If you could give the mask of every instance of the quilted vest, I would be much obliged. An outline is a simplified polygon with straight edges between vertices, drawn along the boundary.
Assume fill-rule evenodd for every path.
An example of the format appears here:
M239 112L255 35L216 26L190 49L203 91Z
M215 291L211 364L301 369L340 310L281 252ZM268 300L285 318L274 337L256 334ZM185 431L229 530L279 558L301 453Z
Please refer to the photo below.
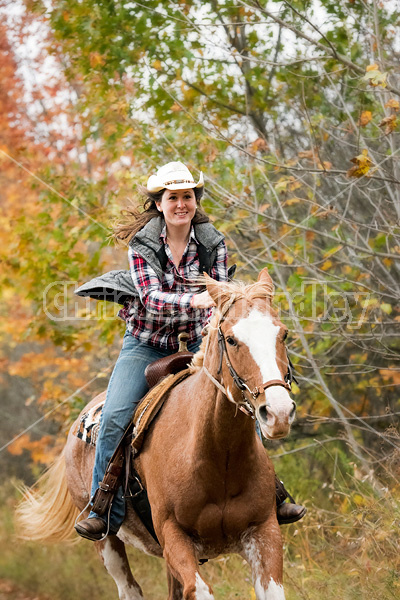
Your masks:
M113 270L97 277L79 287L74 293L79 296L88 296L97 300L112 301L122 305L133 297L139 296L135 287L129 270ZM163 245L160 241L160 235L164 225L163 217L156 217L149 221L134 237L129 244L136 252L146 260L161 280L163 269L161 262ZM216 230L212 223L200 223L194 225L196 239L205 249L206 253L209 257L209 263L212 267L216 257L216 249L218 245L224 238L223 234Z

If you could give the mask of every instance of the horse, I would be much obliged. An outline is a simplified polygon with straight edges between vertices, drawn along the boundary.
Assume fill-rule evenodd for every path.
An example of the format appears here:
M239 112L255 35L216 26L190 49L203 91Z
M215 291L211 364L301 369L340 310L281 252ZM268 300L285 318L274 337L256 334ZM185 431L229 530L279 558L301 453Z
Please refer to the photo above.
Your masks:
M117 534L94 543L108 572L115 580L120 600L143 600L143 594L131 571L125 551L125 544L130 544L149 554L165 558L168 581L168 600L214 600L210 585L200 575L199 562L229 553L238 553L250 563L256 600L284 600L282 539L276 515L274 468L255 429L255 416L266 439L278 439L288 435L297 408L290 396L289 366L285 345L287 331L272 306L274 287L267 269L262 269L255 284L217 282L205 276L207 289L217 306L199 351L193 358L190 375L170 391L166 402L153 424L135 461L135 467L147 491L151 506L154 528L160 544L154 540L128 503L125 520ZM62 454L39 481L36 490L28 490L17 512L25 538L46 541L64 540L70 536L76 516L88 506L94 457L94 448L75 436L79 418L72 427ZM104 392L91 401L85 410L104 400Z

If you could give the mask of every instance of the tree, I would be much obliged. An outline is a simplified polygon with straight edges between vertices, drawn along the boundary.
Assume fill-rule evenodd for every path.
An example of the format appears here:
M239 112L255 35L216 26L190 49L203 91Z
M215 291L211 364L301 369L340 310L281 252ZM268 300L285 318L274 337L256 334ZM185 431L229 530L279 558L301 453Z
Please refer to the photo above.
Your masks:
M301 381L299 437L317 426L305 418L308 413L319 415L318 430L321 436L341 430L350 448L365 467L383 450L390 453L399 443L384 432L398 406L395 391L399 382L398 337L400 182L398 160L398 120L400 85L396 71L398 8L377 2L282 2L250 0L124 3L96 1L57 1L50 5L38 1L26 5L47 22L53 36L49 43L76 95L73 110L80 114L81 146L90 150L97 167L75 166L74 178L56 176L56 170L45 172L68 197L76 198L76 205L103 223L106 215L115 215L133 182L144 183L148 174L158 164L178 157L195 169L201 166L206 173L207 195L204 204L215 224L226 234L232 260L238 263L240 278L250 276L267 264L279 289L278 305L293 334L288 347ZM82 266L82 256L71 254L71 228L81 238L83 224L63 218L59 243L68 250L68 274L90 275ZM103 233L88 226L84 240L105 238ZM46 202L60 202L48 194Z

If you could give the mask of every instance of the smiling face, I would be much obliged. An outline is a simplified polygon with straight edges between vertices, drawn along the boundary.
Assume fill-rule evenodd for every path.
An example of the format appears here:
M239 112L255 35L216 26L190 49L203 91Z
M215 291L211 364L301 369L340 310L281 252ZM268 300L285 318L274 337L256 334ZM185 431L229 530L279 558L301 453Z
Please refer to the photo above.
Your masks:
M162 196L161 201L156 203L158 210L163 213L167 227L174 228L182 226L188 226L195 215L197 206L195 194L193 189L185 189L183 190L165 190Z

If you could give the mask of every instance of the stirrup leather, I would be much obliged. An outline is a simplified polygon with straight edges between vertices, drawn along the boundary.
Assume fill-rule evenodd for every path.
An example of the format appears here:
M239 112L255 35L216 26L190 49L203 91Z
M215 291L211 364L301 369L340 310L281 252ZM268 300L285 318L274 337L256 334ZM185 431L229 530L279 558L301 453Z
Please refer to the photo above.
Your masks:
M114 497L122 482L122 472L124 464L124 443L132 429L132 422L125 431L116 449L107 466L103 480L99 482L98 487L92 499L92 505L91 510L98 515L102 516L108 511Z

